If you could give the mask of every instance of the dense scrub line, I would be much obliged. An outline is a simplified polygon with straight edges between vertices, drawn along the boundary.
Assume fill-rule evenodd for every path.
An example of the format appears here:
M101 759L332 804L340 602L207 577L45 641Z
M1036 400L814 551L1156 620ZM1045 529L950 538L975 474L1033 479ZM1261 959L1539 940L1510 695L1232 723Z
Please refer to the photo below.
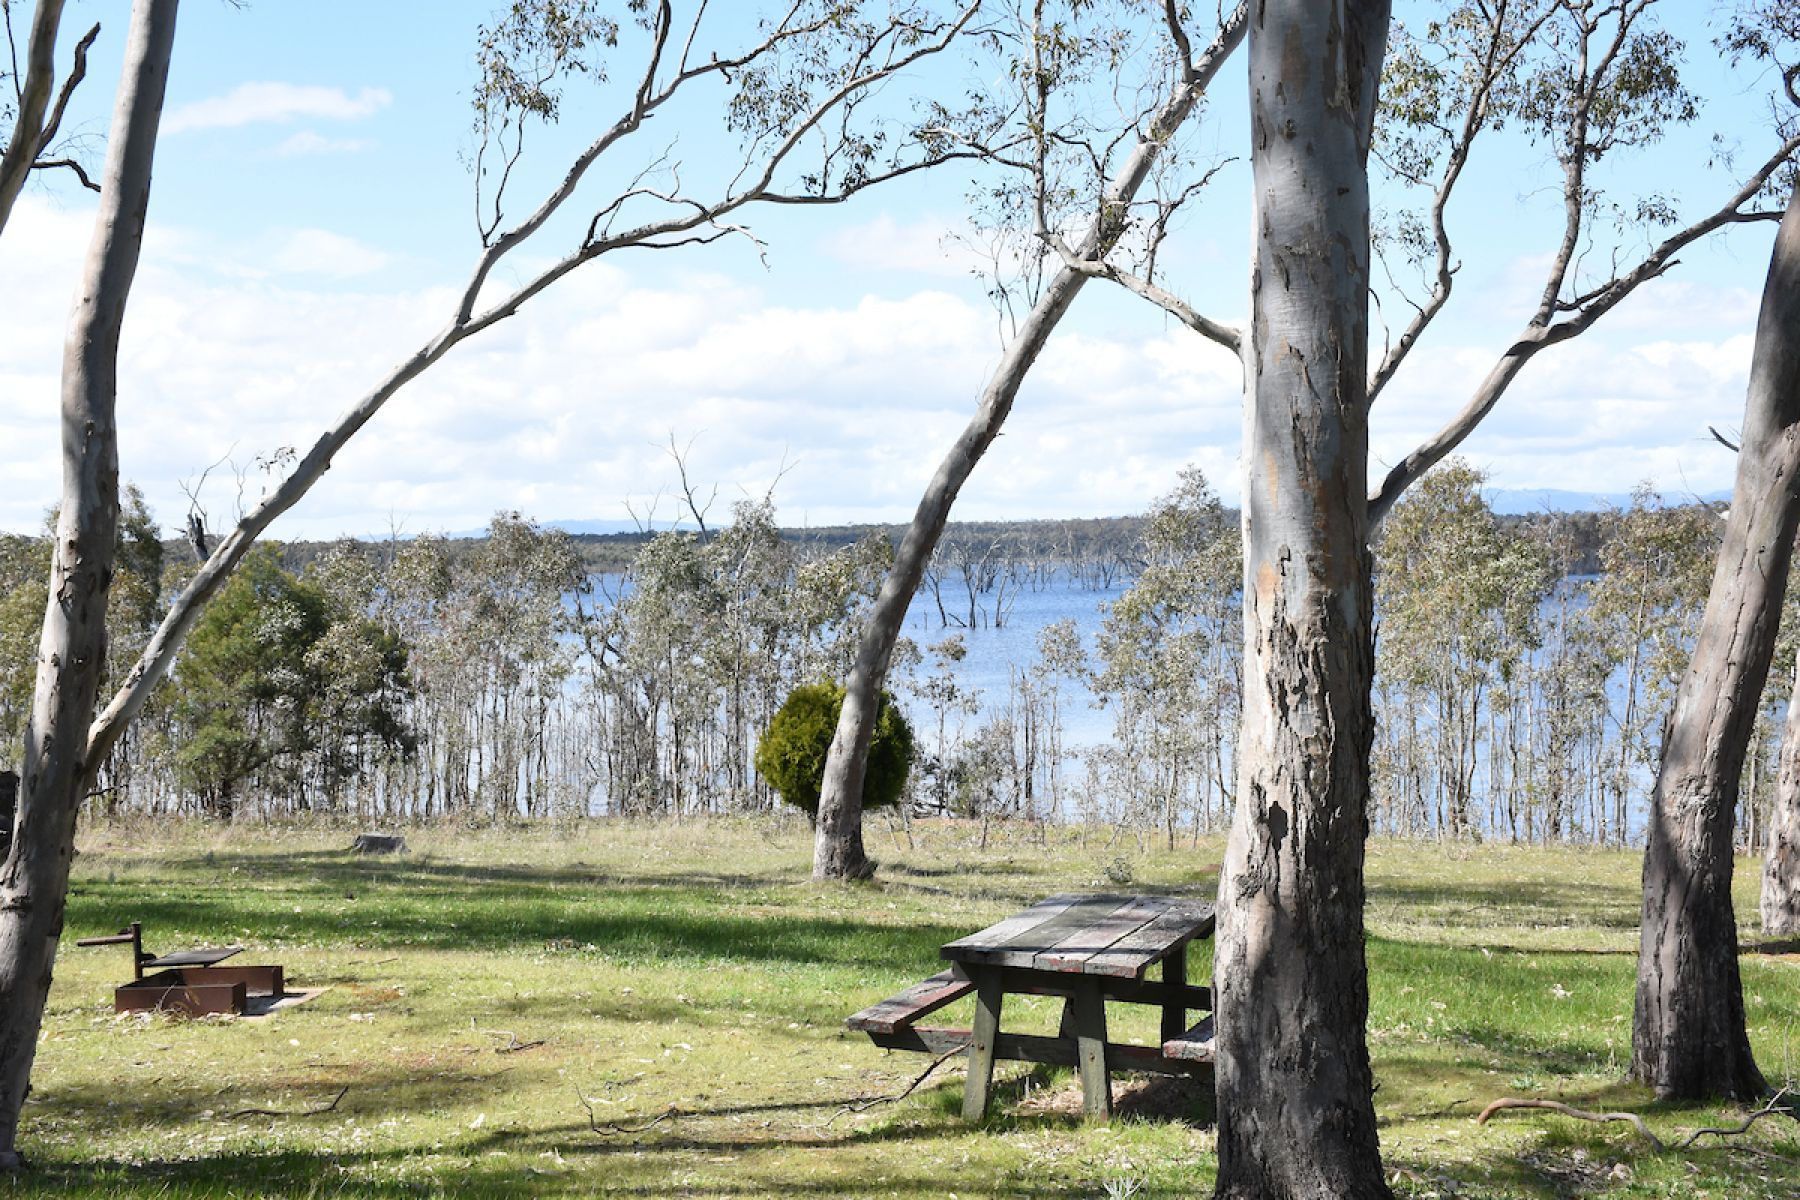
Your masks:
M756 740L793 686L842 678L891 549L883 531L803 542L784 535L770 501L742 502L721 529L651 535L620 575L592 575L574 538L503 513L480 541L346 542L292 556L259 552L201 621L169 682L109 761L92 804L101 812L275 818L302 812L358 819L510 819L767 811L777 800L752 767ZM1389 519L1380 546L1373 826L1401 835L1621 843L1635 839L1662 724L1703 604L1719 522L1706 505L1666 506L1647 490L1625 511L1523 521L1496 516L1481 498L1479 474L1455 461L1433 472ZM947 542L927 581L942 638L902 647L895 681L918 732L909 808L982 818L1106 822L1167 842L1222 826L1231 804L1241 665L1238 522L1192 469L1131 528L1132 547L1093 543L1063 559L1003 528ZM1005 696L976 696L959 672L964 629L1004 622L1023 589L1106 585L1130 579L1089 636L1071 619L1040 629L1033 661L1015 664ZM41 541L0 538L0 766L16 765L43 575ZM156 539L154 519L135 495L126 506L109 655L127 664L190 568ZM1786 679L1771 685L1742 793L1741 840L1753 848L1765 840ZM1109 740L1075 746L1068 729L1074 708L1094 702L1109 715ZM1781 661L1792 661L1800 636L1790 619Z

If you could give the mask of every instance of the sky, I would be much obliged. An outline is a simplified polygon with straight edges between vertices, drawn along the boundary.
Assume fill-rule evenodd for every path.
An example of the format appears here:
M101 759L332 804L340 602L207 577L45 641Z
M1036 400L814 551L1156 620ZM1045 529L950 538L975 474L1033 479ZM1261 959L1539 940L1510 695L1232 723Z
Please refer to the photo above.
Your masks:
M674 520L677 447L718 520L732 501L771 492L784 525L902 521L969 416L1002 348L1001 326L966 240L970 173L949 167L868 192L843 206L745 213L758 238L592 262L407 385L342 452L325 478L271 533L284 539L479 529L500 509L549 521ZM141 487L164 527L179 527L194 493L218 529L270 484L262 463L311 444L354 401L444 324L479 250L467 161L476 33L500 0L187 1L181 15L144 248L120 353L121 475ZM1498 488L1625 492L1646 479L1673 497L1729 489L1734 462L1706 430L1737 428L1772 225L1739 226L1693 250L1585 337L1541 355L1462 451ZM1091 284L1031 374L1005 431L962 494L956 515L974 520L1139 513L1194 462L1229 502L1241 492L1241 378L1234 359L1136 298ZM1378 476L1453 413L1528 316L1559 230L1555 163L1511 129L1474 161L1450 218L1462 262L1453 302L1372 414L1372 473ZM95 205L65 171L35 177L0 239L0 530L37 532L58 491L55 411L62 336ZM1740 168L1767 147L1764 79L1730 72L1710 46L1705 3L1666 3L1704 107L1697 128L1606 164L1606 187L1665 191L1685 216L1712 210L1732 188L1710 138L1741 147ZM1219 80L1193 150L1226 163L1166 248L1162 277L1212 317L1237 321L1247 312L1248 174L1241 55ZM532 135L513 187L521 205L558 179L575 148L613 120L638 42L616 50L611 82L570 87L558 127ZM128 14L121 0L72 0L60 58L92 21L104 26L67 127L83 160L99 166ZM644 136L645 153L682 162L684 183L702 189L734 151L713 97L659 116ZM993 83L943 62L888 91L965 90ZM596 171L585 208L602 206L646 161L641 157ZM577 231L559 226L504 281L563 252ZM735 7L715 31L727 49L748 34Z

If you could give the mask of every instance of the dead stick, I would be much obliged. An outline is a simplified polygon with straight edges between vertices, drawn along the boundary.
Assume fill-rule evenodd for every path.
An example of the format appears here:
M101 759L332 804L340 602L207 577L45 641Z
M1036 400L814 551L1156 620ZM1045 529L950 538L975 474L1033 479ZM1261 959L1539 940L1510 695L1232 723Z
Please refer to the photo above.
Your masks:
M901 1091L891 1095L859 1098L844 1105L819 1127L829 1127L835 1120L844 1115L862 1112L879 1104L896 1102L907 1097L942 1065L952 1057L966 1052L967 1048L959 1046L941 1054Z
M1752 1112L1735 1128L1724 1128L1710 1127L1697 1129L1675 1144L1674 1148L1680 1150L1689 1148L1702 1136L1711 1135L1723 1137L1737 1136L1748 1131L1757 1120L1770 1115L1787 1115L1800 1120L1800 1111L1782 1103L1790 1089L1783 1086L1765 1106Z
M629 1135L643 1133L661 1123L681 1115L678 1106L671 1104L665 1112L640 1125L634 1126L623 1126L610 1122L603 1125L597 1122L593 1106L586 1098L577 1094L587 1114L591 1132L605 1135Z
M1574 1108L1559 1101L1516 1098L1501 1098L1490 1103L1476 1118L1476 1124L1484 1124L1496 1113L1503 1110L1525 1108L1551 1110L1576 1119L1592 1122L1628 1122L1659 1153L1667 1147L1652 1131L1639 1115L1631 1113L1595 1113Z
M346 1084L328 1105L306 1110L290 1111L256 1108L244 1109L227 1114L226 1119L235 1119L251 1116L290 1117L305 1117L323 1115L334 1111L351 1088Z

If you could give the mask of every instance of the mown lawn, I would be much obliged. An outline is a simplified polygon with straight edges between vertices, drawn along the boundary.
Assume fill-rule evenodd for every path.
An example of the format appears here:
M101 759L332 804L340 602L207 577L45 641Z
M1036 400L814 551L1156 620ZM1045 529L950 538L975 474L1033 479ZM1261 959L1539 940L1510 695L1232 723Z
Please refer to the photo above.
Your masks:
M352 856L349 831L117 827L86 830L22 1144L34 1165L0 1190L64 1196L1188 1196L1210 1189L1214 1147L1203 1096L1144 1088L1112 1126L1082 1126L1071 1075L1003 1063L996 1112L980 1129L959 1120L961 1069L948 1063L903 1101L863 1105L904 1089L927 1063L840 1031L843 1016L937 969L937 946L1052 892L1077 888L1213 891L1219 842L1169 853L1067 831L996 836L984 851L970 827L919 825L915 845L883 823L870 831L883 871L873 886L820 889L806 880L810 837L796 822L739 822L522 831L408 830L412 853L395 860ZM1638 1111L1663 1136L1740 1118L1729 1109L1662 1106L1619 1080L1628 1056L1639 860L1629 853L1376 843L1370 854L1371 1032L1385 1157L1401 1196L1793 1197L1800 1194L1800 1122L1777 1117L1685 1152L1655 1153L1624 1127L1514 1111L1478 1128L1471 1116L1499 1095L1554 1097L1584 1108ZM109 988L129 971L124 951L71 944L141 919L153 950L238 940L248 961L282 962L295 986L329 986L315 1002L262 1020L113 1016ZM1754 1047L1771 1081L1800 1077L1800 947L1752 949L1743 966ZM1115 1036L1154 1038L1150 1010L1115 1010ZM1755 913L1755 870L1739 864L1739 916ZM1041 1001L1008 1017L1053 1030L1057 1012Z

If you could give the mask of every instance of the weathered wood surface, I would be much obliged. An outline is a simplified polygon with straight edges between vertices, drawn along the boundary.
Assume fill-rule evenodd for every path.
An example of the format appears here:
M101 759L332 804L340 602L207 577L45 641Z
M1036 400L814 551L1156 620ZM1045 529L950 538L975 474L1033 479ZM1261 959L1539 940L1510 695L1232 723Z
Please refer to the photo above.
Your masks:
M1107 977L1104 990L1109 1001L1165 1006L1177 1004L1191 1010L1209 1010L1213 1007L1212 990L1205 985L1183 984L1177 987L1164 980ZM1083 976L1041 971L1030 968L1000 967L1006 991L1016 994L1070 996ZM955 979L973 979L972 970L981 970L959 963L950 968Z
M1148 896L1130 897L1107 894L1081 897L1057 896L979 932L944 945L942 957L960 963L1082 975L1104 975L1127 979L1142 979L1148 968L1196 938L1210 934L1214 921L1212 905L1193 899Z
M946 970L853 1015L845 1021L847 1029L872 1033L892 1033L972 992L976 986L974 982Z
M1204 1073L1210 1069L1210 1062L1167 1056L1157 1047L1108 1042L1105 1049L1107 1070L1171 1075ZM993 1053L996 1060L1036 1062L1060 1066L1078 1066L1076 1041L1060 1037L1002 1033L995 1036ZM938 1055L953 1051L966 1051L972 1037L971 1029L920 1025L897 1030L891 1034L871 1035L871 1041L884 1048L908 1050Z
M999 1022L1004 990L998 973L991 973L985 977L978 979L975 1018L968 1046L968 1061L963 1112L965 1119L975 1121L985 1116L990 1095L993 1067L999 1035Z
M1193 1026L1177 1037L1170 1038L1164 1041L1161 1050L1164 1056L1174 1060L1203 1063L1212 1063L1214 1054L1214 1023L1212 1014L1208 1014Z

